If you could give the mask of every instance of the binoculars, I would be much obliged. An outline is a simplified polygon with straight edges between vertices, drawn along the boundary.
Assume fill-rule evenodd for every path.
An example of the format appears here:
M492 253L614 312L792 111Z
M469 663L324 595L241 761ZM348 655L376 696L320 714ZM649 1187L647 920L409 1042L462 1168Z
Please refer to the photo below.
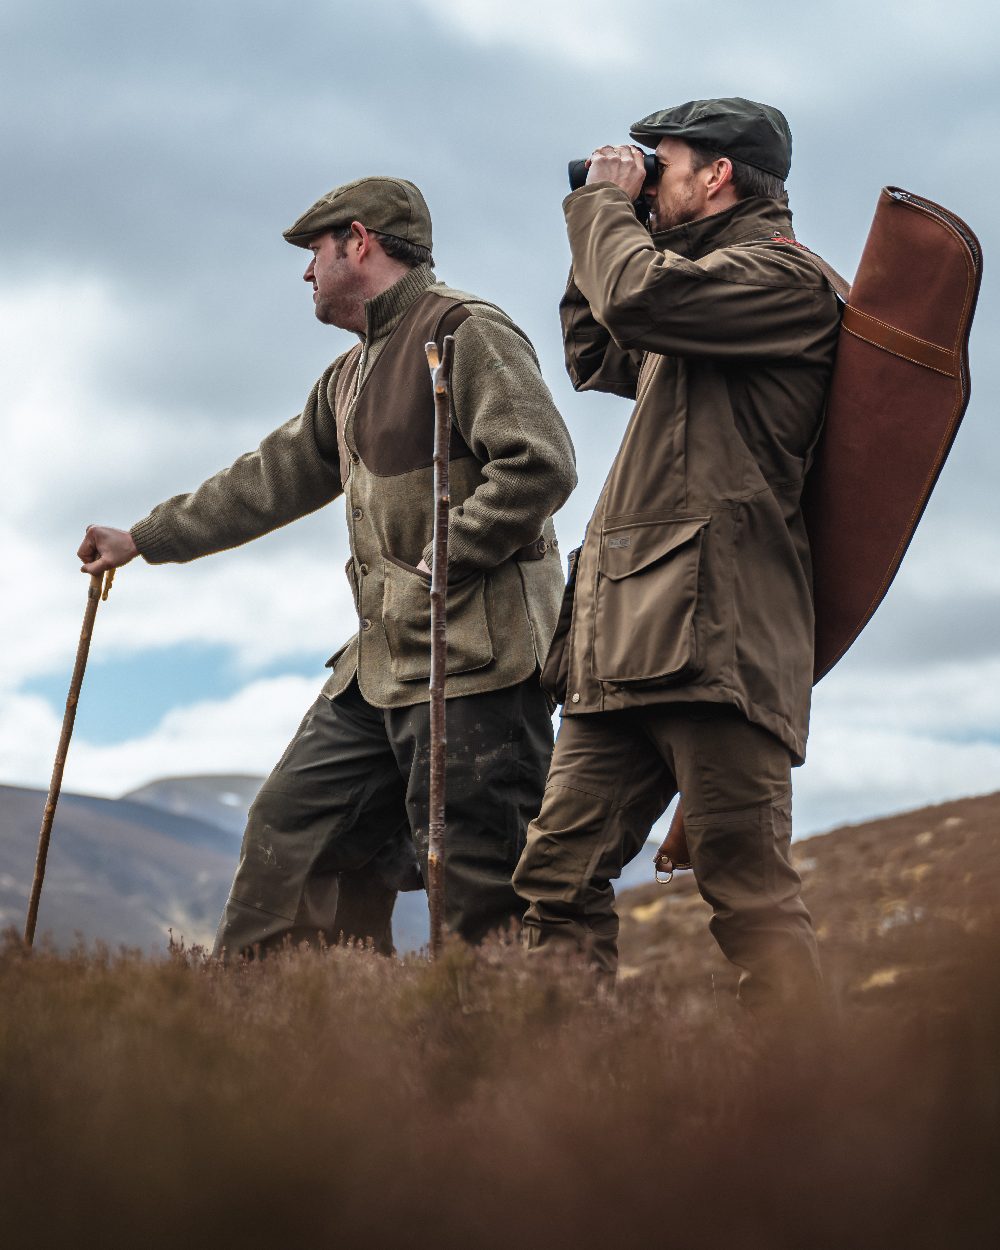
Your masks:
M568 164L569 181L571 190L576 190L585 185L589 162L585 159L571 160ZM658 177L658 169L656 157L652 154L645 154L643 160L645 175L645 185L655 181ZM632 203L637 217L642 224L647 225L649 218L649 206L644 196L640 194L639 198Z

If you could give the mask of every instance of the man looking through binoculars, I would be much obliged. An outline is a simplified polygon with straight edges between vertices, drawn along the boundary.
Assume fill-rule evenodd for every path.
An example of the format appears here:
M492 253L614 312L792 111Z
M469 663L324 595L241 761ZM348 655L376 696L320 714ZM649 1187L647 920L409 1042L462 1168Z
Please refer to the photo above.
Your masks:
M618 924L611 881L640 850L652 825L680 790L695 878L713 913L711 928L725 955L741 969L741 996L751 1005L819 1001L820 977L815 938L790 858L790 767L804 758L813 670L813 613L809 549L800 504L803 482L821 426L840 318L836 295L808 251L794 243L785 189L792 140L783 114L768 106L736 98L696 101L650 115L631 128L636 143L655 148L656 178L648 181L640 148L610 145L594 151L585 183L564 201L573 264L561 311L567 369L576 389L608 391L637 401L575 566L571 622L546 665L546 678L565 676L565 712L543 800L513 881L529 905L524 926L532 948L583 950L605 974L616 969ZM638 221L632 204L643 195L650 209L650 230Z

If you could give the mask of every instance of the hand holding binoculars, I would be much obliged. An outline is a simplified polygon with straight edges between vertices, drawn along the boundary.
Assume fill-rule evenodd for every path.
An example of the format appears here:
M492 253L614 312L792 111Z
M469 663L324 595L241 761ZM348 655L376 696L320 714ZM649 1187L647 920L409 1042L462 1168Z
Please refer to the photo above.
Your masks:
M568 166L569 183L571 190L576 190L585 185L590 162L588 158L569 161ZM646 179L643 189L650 184L655 182L658 177L657 158L652 154L644 154L643 163ZM649 215L649 207L644 194L640 194L639 198L633 202L638 219L644 224L648 223Z

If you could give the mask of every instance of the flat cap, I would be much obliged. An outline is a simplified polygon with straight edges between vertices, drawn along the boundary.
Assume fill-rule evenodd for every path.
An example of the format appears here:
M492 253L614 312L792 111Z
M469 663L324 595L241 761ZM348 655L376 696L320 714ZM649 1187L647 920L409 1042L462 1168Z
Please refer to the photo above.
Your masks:
M673 137L703 146L784 180L790 169L792 141L790 129L784 115L774 107L737 97L693 101L651 114L632 125L629 135L638 143L653 148L662 137Z
M304 247L317 235L358 221L371 230L392 235L411 243L432 249L432 230L429 210L420 190L408 180L381 176L372 176L359 179L334 189L314 204L283 232L283 238L297 246Z

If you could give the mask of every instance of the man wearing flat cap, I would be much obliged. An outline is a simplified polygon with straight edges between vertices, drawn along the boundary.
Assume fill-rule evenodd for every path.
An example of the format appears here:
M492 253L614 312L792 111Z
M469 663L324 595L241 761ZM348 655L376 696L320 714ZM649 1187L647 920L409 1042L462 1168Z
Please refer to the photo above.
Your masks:
M445 847L446 922L472 943L519 920L524 906L510 884L528 820L537 812L552 745L550 706L537 678L554 629L564 582L551 517L576 485L573 448L525 335L499 308L438 281L433 271L431 218L419 188L402 179L369 176L336 189L308 209L284 234L311 255L305 272L319 321L355 332L360 342L333 362L313 387L301 413L199 488L162 503L128 532L91 526L79 551L86 573L117 566L140 554L150 563L186 561L249 542L344 495L351 554L346 569L358 618L351 637L329 662L332 674L251 809L235 880L217 935L216 954L264 950L287 941L369 937L384 953L392 950L391 914L397 890L421 885L414 850L426 866L428 807L430 616L428 565L433 527L433 398L423 345L454 335L447 674L448 808Z
M647 116L630 130L635 143L655 148L657 176L644 186L643 152L634 146L601 146L591 157L587 183L564 201L573 267L561 308L567 368L577 390L606 391L636 401L631 418L588 528L561 617L569 626L555 644L543 677L566 704L540 814L532 824L514 884L529 903L524 927L532 948L582 950L608 975L616 970L618 925L611 882L644 845L651 827L679 791L697 887L713 909L711 928L725 955L741 970L741 996L749 1007L822 1002L815 936L790 859L790 768L804 758L813 670L813 614L809 549L800 506L803 482L821 426L839 323L838 298L811 253L795 242L783 183L790 166L791 135L778 109L735 98L692 102ZM644 195L650 208L650 229L640 224L632 204Z

